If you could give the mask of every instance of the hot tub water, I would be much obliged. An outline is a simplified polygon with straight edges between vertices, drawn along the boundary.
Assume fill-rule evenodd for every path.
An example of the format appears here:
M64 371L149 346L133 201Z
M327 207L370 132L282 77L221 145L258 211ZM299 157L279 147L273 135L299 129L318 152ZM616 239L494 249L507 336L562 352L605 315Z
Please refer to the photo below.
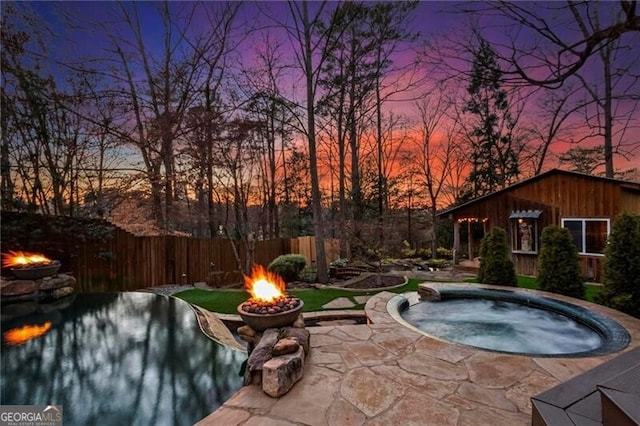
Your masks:
M614 320L582 306L531 292L452 284L432 286L422 284L418 293L412 292L393 297L387 304L387 310L394 319L409 328L431 337L497 352L545 357L554 356L575 357L603 355L624 349L630 342L630 334Z
M565 316L557 313L506 301L478 299L451 299L439 302L423 302L404 311L402 315L406 320L428 333L443 339L472 346L492 349L505 352L539 354L562 354L589 351L602 346L602 337L592 329Z

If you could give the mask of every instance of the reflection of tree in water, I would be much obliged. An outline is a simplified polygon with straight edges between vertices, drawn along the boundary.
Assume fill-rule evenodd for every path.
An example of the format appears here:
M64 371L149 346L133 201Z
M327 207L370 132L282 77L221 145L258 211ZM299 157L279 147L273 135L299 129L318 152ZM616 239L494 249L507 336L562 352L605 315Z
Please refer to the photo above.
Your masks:
M62 318L47 335L20 346L2 348L2 373L1 396L3 404L62 404L65 424L192 424L214 410L242 385L238 373L246 355L212 341L201 333L194 314L187 304L176 299L141 293L127 293L98 302L95 295L79 295L73 306L62 312Z

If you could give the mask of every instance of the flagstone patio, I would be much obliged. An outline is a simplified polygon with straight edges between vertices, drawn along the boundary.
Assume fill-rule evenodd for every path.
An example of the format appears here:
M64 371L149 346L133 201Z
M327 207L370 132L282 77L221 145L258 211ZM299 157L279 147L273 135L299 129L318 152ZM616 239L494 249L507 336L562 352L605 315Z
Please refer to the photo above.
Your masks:
M617 355L582 358L547 358L511 355L486 351L434 339L405 328L387 313L386 304L395 294L382 292L367 301L365 312L370 324L307 328L311 333L311 355L305 360L304 377L285 395L276 399L265 394L259 386L245 386L214 412L199 422L200 426L226 425L260 426L313 425L472 425L531 425L531 397L572 377L592 368ZM608 316L617 321L628 330L632 338L627 350L640 345L640 320L599 305L542 292L532 292L574 303Z

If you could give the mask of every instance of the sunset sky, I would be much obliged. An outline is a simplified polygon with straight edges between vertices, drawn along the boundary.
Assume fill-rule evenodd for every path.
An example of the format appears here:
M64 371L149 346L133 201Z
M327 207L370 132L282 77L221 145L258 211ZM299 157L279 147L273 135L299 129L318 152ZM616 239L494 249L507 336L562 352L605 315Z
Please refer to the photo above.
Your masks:
M512 24L500 16L462 13L462 7L480 7L480 2L428 1L422 1L413 14L409 28L420 33L422 42L412 46L419 50L439 54L457 67L468 69L469 58L460 58L461 53L453 48L460 48L469 39L470 29L475 26L482 29L482 35L500 49L509 43L508 34L517 34L517 41L526 45L533 40L529 32ZM29 7L50 26L52 33L44 36L49 56L65 62L82 62L87 56L100 57L102 50L108 47L108 33L123 36L126 32L113 13L115 2L19 2L17 7ZM237 47L230 63L237 68L251 66L265 32L284 38L283 31L274 24L274 20L287 20L289 6L284 2L270 2L250 2L243 5L236 26ZM633 102L618 102L616 112L627 111L623 116L625 131L618 127L616 137L627 144L628 157L616 157L616 168L629 167L640 167L640 118ZM556 10L565 4L558 2L520 2L525 6L530 6L557 28L558 33L569 40L581 38L571 26L571 16L565 11ZM137 2L145 37L150 47L159 46L162 36L155 2ZM386 112L415 116L414 101L438 82L428 80L410 93L404 93L388 104ZM626 34L623 43L639 47L626 49L615 60L640 75L640 38L637 34ZM583 71L584 78L598 91L601 68L595 59L589 61ZM292 68L287 81L282 82L298 100L302 99L303 88L298 72ZM579 139L586 130L580 123L585 118L577 115L570 120L572 135L564 135L564 139ZM524 120L535 120L533 110L540 111L535 101L539 93L526 100ZM460 77L451 84L460 96L464 96L468 83ZM204 14L197 14L189 29L195 32L199 26L207 26ZM407 50L395 56L397 63L414 59L415 50ZM186 3L174 2L169 4L174 13L182 13ZM292 61L291 44L283 40L283 53ZM601 145L601 137L592 137L581 146ZM623 82L616 88L623 92L636 91L640 85L625 87ZM607 13L615 12L619 8L603 7L602 21L607 22ZM570 146L561 142L552 148L558 154ZM262 30L246 35L247 31L257 28ZM319 3L311 2L311 9L317 7ZM218 8L225 3L218 2Z

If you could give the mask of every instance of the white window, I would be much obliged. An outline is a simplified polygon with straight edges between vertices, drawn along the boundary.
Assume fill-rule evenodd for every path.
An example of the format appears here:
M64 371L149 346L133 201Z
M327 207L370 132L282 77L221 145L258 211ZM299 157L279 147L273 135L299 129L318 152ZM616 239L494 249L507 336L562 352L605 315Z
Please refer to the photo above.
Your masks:
M570 231L574 242L580 254L587 255L604 255L604 251L610 231L610 219L574 218L562 218L562 226Z

